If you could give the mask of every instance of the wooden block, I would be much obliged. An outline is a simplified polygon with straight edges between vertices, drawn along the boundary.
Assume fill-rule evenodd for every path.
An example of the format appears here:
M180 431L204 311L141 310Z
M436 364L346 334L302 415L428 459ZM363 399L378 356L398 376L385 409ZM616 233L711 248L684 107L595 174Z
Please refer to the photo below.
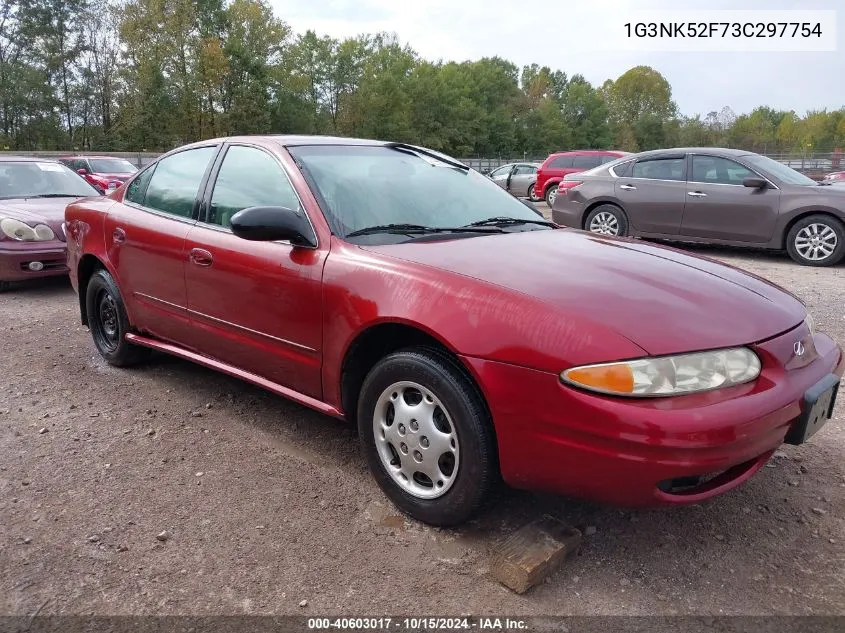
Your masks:
M545 517L522 527L494 548L490 568L491 573L497 581L519 594L524 593L533 586L540 584L568 558L578 551L581 540L581 531L549 516Z

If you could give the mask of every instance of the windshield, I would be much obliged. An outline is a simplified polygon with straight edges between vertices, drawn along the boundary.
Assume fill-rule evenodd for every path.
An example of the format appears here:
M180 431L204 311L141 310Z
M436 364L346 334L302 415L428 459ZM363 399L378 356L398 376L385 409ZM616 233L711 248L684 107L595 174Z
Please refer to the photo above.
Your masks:
M451 166L438 160L387 146L302 146L289 148L308 179L324 201L332 231L344 237L365 228L391 224L414 225L436 228L461 227L490 218L511 218L533 222L542 220L536 212L477 172Z
M756 154L750 154L742 157L746 162L764 172L788 184L807 186L814 186L819 184L795 170L785 165L770 158Z
M94 173L123 173L130 174L138 170L134 165L125 159L115 158L92 158L88 161Z
M45 162L0 162L0 199L17 198L57 195L61 194L73 197L97 196L100 194L80 176L65 166L57 163Z

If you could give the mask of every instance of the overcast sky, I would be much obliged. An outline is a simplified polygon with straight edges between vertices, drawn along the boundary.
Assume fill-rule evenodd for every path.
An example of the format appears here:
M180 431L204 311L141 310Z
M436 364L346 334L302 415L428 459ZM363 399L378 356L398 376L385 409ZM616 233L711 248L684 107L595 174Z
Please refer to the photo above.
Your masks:
M522 0L269 0L277 15L299 33L309 29L339 38L380 31L394 32L428 60L461 61L499 55L521 66L534 63L565 71L569 75L581 73L596 86L619 75L634 65L650 65L663 74L672 86L674 98L683 114L704 114L727 105L742 114L761 104L802 113L810 109L845 107L845 4L844 0L621 0ZM627 9L691 10L702 9L795 9L802 6L804 10L836 10L837 51L833 52L675 52L597 50L596 32L604 32ZM560 27L565 20L570 28Z

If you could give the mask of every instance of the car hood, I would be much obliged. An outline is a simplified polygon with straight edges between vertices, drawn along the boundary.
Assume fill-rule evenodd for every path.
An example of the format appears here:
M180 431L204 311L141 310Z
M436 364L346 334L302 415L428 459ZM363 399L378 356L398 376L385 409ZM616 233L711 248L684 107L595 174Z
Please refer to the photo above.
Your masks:
M59 239L63 239L62 225L64 221L64 213L66 206L80 197L63 197L61 198L29 198L0 200L0 217L14 218L30 225L41 223L48 224Z
M652 355L659 355L743 345L761 341L798 326L807 315L804 306L793 294L758 277L726 265L669 248L626 239L606 238L573 229L535 231L434 242L415 242L362 248L386 255L445 270L535 297L562 315L577 315L616 331Z

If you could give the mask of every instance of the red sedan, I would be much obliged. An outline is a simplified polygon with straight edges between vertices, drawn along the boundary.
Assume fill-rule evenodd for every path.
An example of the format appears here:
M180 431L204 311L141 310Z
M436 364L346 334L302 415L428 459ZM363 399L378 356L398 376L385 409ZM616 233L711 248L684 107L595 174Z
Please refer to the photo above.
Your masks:
M697 502L733 488L753 475L781 444L806 442L830 416L845 362L838 344L814 328L802 302L788 292L740 270L660 246L560 228L464 165L442 154L406 144L319 137L265 136L210 140L171 151L106 198L71 204L66 211L71 279L80 296L81 317L103 357L117 367L139 362L154 348L211 367L356 425L374 477L398 507L424 522L446 526L464 521L490 496L500 476L507 484L631 506Z

